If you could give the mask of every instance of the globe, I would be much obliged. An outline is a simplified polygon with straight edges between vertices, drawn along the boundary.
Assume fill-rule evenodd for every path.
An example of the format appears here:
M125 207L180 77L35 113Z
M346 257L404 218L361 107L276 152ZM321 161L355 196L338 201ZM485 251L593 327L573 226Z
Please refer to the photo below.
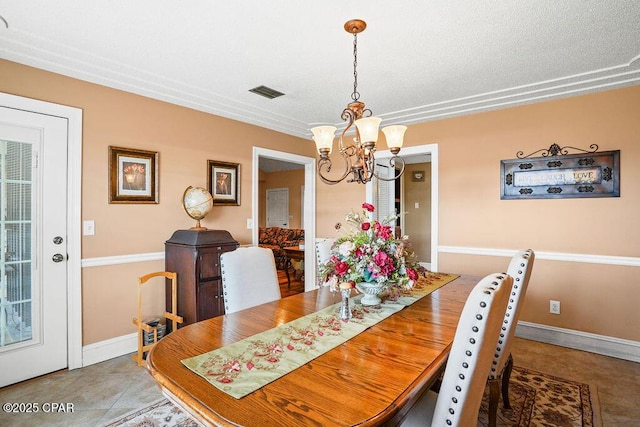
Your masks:
M201 219L205 218L208 213L211 212L213 205L213 197L206 189L199 187L188 186L184 192L182 202L184 210L189 216L197 221L196 226L190 229L202 230L206 230L206 227L201 227L200 222Z

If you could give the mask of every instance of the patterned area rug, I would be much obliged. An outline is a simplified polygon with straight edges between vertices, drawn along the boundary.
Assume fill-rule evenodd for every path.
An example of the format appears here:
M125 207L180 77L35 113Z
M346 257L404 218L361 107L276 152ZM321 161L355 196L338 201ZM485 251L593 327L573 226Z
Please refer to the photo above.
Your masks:
M501 400L498 412L498 426L562 426L601 427L600 409L595 388L586 384L556 377L516 366L513 370L509 389L511 409L507 410L502 407ZM109 423L103 427L196 427L200 425L185 414L166 399L162 399L148 407L135 411ZM488 426L488 390L481 407L478 426L483 427Z
M595 387L590 385L556 377L536 371L514 366L509 387L509 397L511 409L504 409L501 398L499 403L497 426L563 426L597 427L601 426L600 408ZM478 426L488 426L488 387L481 406Z

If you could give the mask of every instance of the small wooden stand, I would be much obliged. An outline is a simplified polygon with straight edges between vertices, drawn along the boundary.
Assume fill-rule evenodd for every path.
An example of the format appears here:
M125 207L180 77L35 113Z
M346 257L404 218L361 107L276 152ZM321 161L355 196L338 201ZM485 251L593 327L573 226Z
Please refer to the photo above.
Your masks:
M147 324L142 321L142 296L141 289L142 285L152 278L161 276L171 280L171 296L172 306L171 313L165 311L163 317L176 323L183 323L183 318L177 315L177 274L174 272L154 272L138 278L138 317L133 319L133 323L137 326L138 334L138 350L136 354L132 355L133 360L140 366L145 366L144 353L150 350L158 342L158 330L157 326L152 326ZM149 334L153 333L153 342L145 345L144 340L144 332Z

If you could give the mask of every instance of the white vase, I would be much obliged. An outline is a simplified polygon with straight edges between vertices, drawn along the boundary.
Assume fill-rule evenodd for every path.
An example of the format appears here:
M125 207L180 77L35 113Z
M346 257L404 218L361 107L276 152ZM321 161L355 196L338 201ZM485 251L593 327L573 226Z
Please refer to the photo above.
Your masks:
M379 292L380 294L384 288L384 286L375 282L373 283L367 282L357 283L356 286L357 289L364 294L361 300L361 304L367 306L372 306L380 304L381 300L378 296Z

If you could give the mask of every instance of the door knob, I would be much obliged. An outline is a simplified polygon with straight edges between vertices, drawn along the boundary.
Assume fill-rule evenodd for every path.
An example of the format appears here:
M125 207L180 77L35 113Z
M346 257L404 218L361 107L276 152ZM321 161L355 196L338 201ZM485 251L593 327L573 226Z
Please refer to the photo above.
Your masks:
M52 256L52 260L57 263L63 261L64 257L62 254L57 253Z

